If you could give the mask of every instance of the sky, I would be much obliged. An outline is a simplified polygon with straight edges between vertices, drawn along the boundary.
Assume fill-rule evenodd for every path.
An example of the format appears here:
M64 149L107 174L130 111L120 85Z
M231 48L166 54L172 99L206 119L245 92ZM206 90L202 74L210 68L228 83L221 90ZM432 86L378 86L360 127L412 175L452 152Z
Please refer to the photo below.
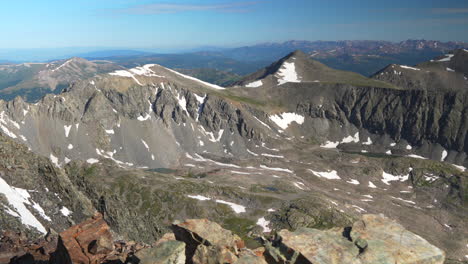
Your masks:
M62 48L67 47L100 47L154 49L187 49L206 46L231 47L267 42L279 42L289 40L353 40L357 39L401 41L407 39L419 39L468 41L468 0L393 0L389 1L371 0L262 0L243 1L223 0L183 0L165 1L143 0L25 0L16 1L4 0L0 2L1 32L0 49Z

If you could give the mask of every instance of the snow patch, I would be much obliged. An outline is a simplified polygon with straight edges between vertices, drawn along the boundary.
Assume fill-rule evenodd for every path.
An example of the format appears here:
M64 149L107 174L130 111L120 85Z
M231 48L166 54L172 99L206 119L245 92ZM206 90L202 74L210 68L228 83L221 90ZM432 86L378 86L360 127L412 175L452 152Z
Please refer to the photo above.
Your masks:
M98 163L99 161L100 160L93 158L89 158L91 159L87 159L87 163L92 164Z
M195 199L202 201L205 201L210 200L212 199L201 195L186 195L190 198Z
M373 143L370 137L368 137L366 142L361 143L364 145L372 145Z
M263 228L263 233L267 233L271 232L271 228L268 227L268 226L270 223L270 221L268 221L263 217L258 219L256 224L261 227Z
M351 179L345 182L355 185L359 185L361 183L357 180L355 179Z
M387 173L384 171L383 170L382 177L384 177L380 180L383 182L387 185L390 185L390 182L393 181L398 181L403 182L408 180L409 176L409 174L405 175L394 175ZM412 169L413 168L410 168L410 172Z
M300 82L299 77L296 71L295 63L293 62L284 62L282 66L279 70L276 76L277 78L278 76L278 85L281 85L285 83L290 82L296 83Z
M336 170L334 170L326 172L320 172L314 171L310 169L308 170L319 177L329 179L340 179L342 178L338 175Z
M63 215L67 217L68 216L72 213L69 209L64 206L60 209L60 211L62 214Z
M52 154L50 154L50 157L49 157L51 161L56 167L60 167L60 164L58 162L58 158L56 157Z
M22 223L23 224L37 229L40 233L47 234L46 230L44 227L30 211L26 208L25 204L31 205L30 196L27 190L10 186L9 184L0 177L0 193L4 194L10 205L13 209L6 207L6 213L16 217L19 217ZM36 210L39 208L43 211L39 206L33 206Z
M437 61L439 62L446 62L451 61L451 59L455 56L452 54L448 54L444 55L447 57L444 58Z
M427 158L414 154L409 154L411 155L407 155L407 157L415 158L420 159L427 159Z
M448 155L448 152L444 149L442 152L441 157L441 161L444 161Z
M171 72L187 79L195 81L205 85L212 88L220 90L224 90L225 88L220 86L209 83L198 79L193 77L189 76L183 74L168 68L164 68L167 70Z
M238 214L246 212L246 207L234 203L221 200L216 200L217 204L218 203L224 204L230 206L233 211Z
M401 69L402 68L413 70L420 71L420 69L418 68L416 68L404 65L400 65Z
M262 86L263 84L262 80L259 80L252 82L246 85L245 86L245 87L252 88L256 88Z
M301 125L304 123L304 116L299 115L295 113L282 113L282 114L270 116L269 118L277 125L281 128L283 129L287 129L289 125L293 122L295 122Z
M278 168L274 168L268 167L264 165L260 165L260 168L268 170L277 171L291 173L291 174L294 172L288 169Z
M137 120L141 121L145 121L151 118L150 114L146 114L146 116L144 116L144 117L140 115L137 119Z

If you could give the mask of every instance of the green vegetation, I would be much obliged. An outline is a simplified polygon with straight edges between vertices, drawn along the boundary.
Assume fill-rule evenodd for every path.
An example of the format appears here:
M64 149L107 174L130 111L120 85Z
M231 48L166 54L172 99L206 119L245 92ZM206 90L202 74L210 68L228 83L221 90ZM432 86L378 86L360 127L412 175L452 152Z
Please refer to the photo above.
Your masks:
M250 237L248 234L255 226L256 228L256 223L253 221L245 218L233 217L232 218L228 218L223 221L222 227L233 232L235 234L239 235L245 242L247 247L250 248L256 248L261 246L261 244L257 241Z

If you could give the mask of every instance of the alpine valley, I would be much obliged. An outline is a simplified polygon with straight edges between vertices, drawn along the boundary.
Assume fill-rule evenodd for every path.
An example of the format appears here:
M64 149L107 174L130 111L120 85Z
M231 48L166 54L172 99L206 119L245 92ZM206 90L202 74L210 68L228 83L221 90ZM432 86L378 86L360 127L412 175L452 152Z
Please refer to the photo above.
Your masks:
M295 263L276 259L272 244L266 243L268 235L277 233L285 244L299 236L309 238L320 230L329 235L339 229L352 226L350 238L338 243L351 243L349 254L360 254L355 263L444 263L461 263L468 260L468 136L468 50L455 46L450 52L410 65L390 64L368 77L349 71L334 69L313 58L318 57L329 58L328 52L294 51L265 67L247 75L211 69L210 73L225 81L215 84L190 76L208 72L178 66L167 68L146 57L145 63L129 67L116 59L88 60L77 58L40 64L11 64L0 67L0 80L6 100L0 100L0 229L26 233L30 240L61 232L94 216L87 224L105 220L115 239L150 244L172 230L178 239L184 231L202 238L207 248L217 244L211 236L231 229L251 249L265 246L268 263ZM373 259L371 234L354 241L355 230L365 229L375 225L377 230L399 233L400 245L418 245L410 249L420 259L400 262L394 255ZM311 261L310 252L305 249L295 255L299 263L352 263ZM233 61L252 49L230 50ZM192 220L179 223L180 220L206 218L220 226ZM381 50L392 47L383 42L378 44ZM387 223L380 214L400 223ZM198 261L187 259L187 263L219 263ZM140 263L184 263L185 261ZM258 60L268 60L260 52ZM64 232L59 240L66 244ZM199 225L210 229L198 230ZM77 228L86 230L86 224Z

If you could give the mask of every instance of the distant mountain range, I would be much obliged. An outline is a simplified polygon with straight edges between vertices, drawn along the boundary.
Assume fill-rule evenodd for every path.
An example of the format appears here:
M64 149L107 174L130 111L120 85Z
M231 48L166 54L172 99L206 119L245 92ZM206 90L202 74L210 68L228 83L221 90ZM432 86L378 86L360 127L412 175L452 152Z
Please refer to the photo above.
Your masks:
M229 72L239 75L245 75L278 60L296 50L301 50L314 59L323 63L332 68L356 72L368 77L390 64L414 65L444 54L451 50L468 48L468 43L460 42L445 42L429 40L409 40L398 42L363 40L341 41L301 41L293 40L280 43L266 43L235 48L203 47L182 52L174 53L156 53L152 51L146 51L127 49L86 49L82 48L72 49L58 49L56 57L50 48L41 53L41 50L25 50L23 55L20 51L15 51L16 57L9 58L9 53L0 51L0 63L12 63L12 61L28 62L27 58L33 61L49 62L53 59L61 59L73 57L80 57L90 60L108 60L126 67L134 67L149 63L157 63L169 68L188 69L211 68L215 70Z

